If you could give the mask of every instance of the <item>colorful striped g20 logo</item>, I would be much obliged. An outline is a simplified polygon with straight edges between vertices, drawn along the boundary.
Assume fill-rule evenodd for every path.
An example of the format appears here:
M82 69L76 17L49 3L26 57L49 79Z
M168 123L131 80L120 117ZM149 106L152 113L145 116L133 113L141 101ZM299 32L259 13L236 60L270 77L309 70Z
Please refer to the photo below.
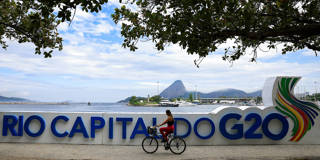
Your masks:
M307 132L314 126L316 117L317 117L320 111L319 107L315 104L311 102L299 100L294 96L293 91L295 86L301 77L277 77L274 82L272 100L273 98L273 103L276 109L283 114L288 117L292 120L294 124L290 141L297 142L302 139Z

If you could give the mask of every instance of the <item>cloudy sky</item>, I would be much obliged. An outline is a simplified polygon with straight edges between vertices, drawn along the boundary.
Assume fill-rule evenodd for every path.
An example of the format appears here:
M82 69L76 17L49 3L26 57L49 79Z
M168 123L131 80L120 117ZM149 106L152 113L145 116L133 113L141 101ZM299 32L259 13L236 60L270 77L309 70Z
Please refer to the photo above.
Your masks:
M161 52L157 51L151 42L142 42L138 43L139 48L135 53L121 47L122 39L120 32L120 25L115 25L110 16L117 4L111 3L104 6L103 11L98 14L92 14L77 10L76 15L71 25L65 23L59 26L59 30L64 40L64 50L54 52L53 57L46 59L41 55L34 55L34 46L30 44L19 44L14 41L8 41L9 46L7 50L0 49L0 95L5 96L21 97L39 101L50 101L101 102L114 102L133 95L144 96L157 94L157 81L161 91L176 80L181 79L188 90L195 90L196 85L198 91L207 92L229 88L241 89L247 92L251 92L261 89L266 78L272 76L303 76L296 89L297 92L311 92L320 91L320 58L315 56L313 52L307 49L302 50L285 55L281 55L281 44L276 49L265 52L266 49L262 47L258 52L258 62L248 62L253 55L249 52L239 60L232 64L222 60L222 52L224 48L230 45L232 41L220 46L219 50L205 58L198 69L193 63L198 57L194 55L189 55L177 45L171 45Z

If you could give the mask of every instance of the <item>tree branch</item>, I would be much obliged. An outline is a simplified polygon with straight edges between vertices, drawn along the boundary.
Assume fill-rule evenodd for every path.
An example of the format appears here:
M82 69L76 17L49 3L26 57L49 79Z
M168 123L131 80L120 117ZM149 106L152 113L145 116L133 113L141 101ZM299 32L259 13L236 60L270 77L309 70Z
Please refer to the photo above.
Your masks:
M284 39L280 37L291 37L295 36L295 38L299 39L299 40L307 38L311 36L320 35L320 24L310 24L308 25L291 27L279 29L271 29L263 31L253 32L249 32L245 30L226 30L218 32L213 33L211 36L215 40L218 36L221 40L222 37L226 37L226 38L238 36L249 39L254 40L262 41L265 40L271 40L289 42L292 40L288 39Z
M320 46L318 46L312 45L308 43L303 43L310 49L320 51Z

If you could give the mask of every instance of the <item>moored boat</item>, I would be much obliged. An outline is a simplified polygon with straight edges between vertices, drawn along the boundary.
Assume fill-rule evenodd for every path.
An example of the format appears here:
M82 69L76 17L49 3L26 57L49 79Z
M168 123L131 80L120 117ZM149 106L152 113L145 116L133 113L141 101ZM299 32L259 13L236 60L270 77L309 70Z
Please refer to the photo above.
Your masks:
M180 105L178 103L172 102L171 102L167 99L162 99L159 104L159 106L164 107L177 107Z

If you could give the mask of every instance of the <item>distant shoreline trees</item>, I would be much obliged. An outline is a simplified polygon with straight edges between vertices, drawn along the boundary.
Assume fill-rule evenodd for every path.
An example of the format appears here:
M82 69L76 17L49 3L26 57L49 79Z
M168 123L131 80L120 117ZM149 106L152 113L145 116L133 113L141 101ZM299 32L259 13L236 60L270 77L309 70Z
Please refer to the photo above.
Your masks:
M141 106L151 104L159 104L161 100L161 97L158 95L154 96L153 96L149 98L149 101L148 98L140 97L132 96L129 101L129 105L137 106Z

